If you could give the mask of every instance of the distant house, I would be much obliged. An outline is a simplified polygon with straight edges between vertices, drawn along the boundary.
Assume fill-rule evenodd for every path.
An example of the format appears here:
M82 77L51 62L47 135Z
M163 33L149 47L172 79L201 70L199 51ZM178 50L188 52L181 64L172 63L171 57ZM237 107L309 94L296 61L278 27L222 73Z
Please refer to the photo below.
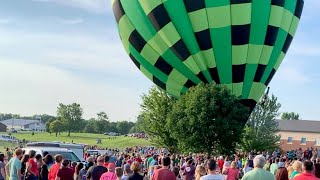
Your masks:
M7 126L4 124L0 122L0 132L6 132Z
M41 123L39 120L35 120L17 119L8 119L10 120L5 120L0 122L7 126L7 129L12 129L12 128L19 131L45 131L46 129L45 124Z
M311 147L320 149L320 121L295 120L278 120L279 126L280 131L277 133L281 136L280 143L281 150L288 151L292 149L294 150L300 148L301 146L302 150L304 150Z

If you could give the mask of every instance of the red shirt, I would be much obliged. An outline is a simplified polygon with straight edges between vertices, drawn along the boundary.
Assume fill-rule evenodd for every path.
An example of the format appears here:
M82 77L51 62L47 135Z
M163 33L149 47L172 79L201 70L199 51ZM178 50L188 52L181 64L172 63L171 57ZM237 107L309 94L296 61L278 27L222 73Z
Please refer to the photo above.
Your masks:
M39 176L38 168L37 163L33 160L35 159L29 159L28 162L30 166L31 164L31 169L29 169L37 175L35 176Z
M301 173L300 175L295 177L295 178L292 179L294 180L320 180L319 178L318 178L314 175L310 173Z
M174 173L168 169L164 168L160 168L162 169L159 169L155 171L154 172L153 177L152 175L152 180L176 180L176 177Z
M73 173L72 169L68 168L63 168L58 170L57 177L61 178L59 179L62 180L71 180L75 179L73 177Z
M221 171L222 171L224 163L224 160L218 160L218 165Z
M140 163L142 163L143 162L141 158L135 158L135 162L136 161Z
M61 165L56 163L52 165L49 172L48 177L49 180L55 180L58 172L61 166Z

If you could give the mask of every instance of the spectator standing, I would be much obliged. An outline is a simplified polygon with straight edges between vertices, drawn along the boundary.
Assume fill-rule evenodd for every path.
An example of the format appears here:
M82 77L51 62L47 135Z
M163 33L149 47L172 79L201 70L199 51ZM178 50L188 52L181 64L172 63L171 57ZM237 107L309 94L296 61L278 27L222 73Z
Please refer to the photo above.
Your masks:
M62 155L58 154L54 156L55 160L55 164L52 165L49 172L48 177L49 175L49 180L55 180L58 172L61 166L62 160Z
M247 173L243 176L242 180L275 180L275 176L271 173L263 169L264 166L266 161L264 157L261 155L259 155L255 157L253 161L254 167L254 169Z
M125 164L124 167L124 173L121 179L122 180L127 180L127 179L132 173L131 168L129 164Z
M22 149L19 148L15 150L15 154L13 158L10 159L10 160L5 167L6 174L9 176L9 180L21 180L21 162L20 160L23 154L23 153Z
M205 175L206 175L206 170L204 166L200 165L199 164L196 168L195 173L195 180L200 180L201 177Z
M272 164L270 166L270 172L274 175L275 175L278 168L279 159L277 157Z
M237 162L235 161L234 160L231 164L231 166L228 170L227 172L227 176L226 180L235 180L239 179L239 170L237 166Z
M56 180L74 180L73 176L74 174L73 170L70 167L70 161L68 160L63 160L62 165L62 166L59 170L57 174Z
M141 173L141 167L140 163L136 162L133 162L131 165L131 169L133 172L134 173L127 178L129 180L143 180L143 176L142 176L138 173Z
M300 175L295 177L295 178L292 179L294 180L320 180L320 179L315 176L314 173L314 166L312 162L310 161L306 161L304 162L302 167L303 171Z
M81 176L80 172L84 167L83 163L78 163L75 168L74 176L74 180L82 180L82 174Z
M100 180L116 180L117 178L116 174L115 173L115 164L113 163L109 163L107 169L108 167L108 172L106 172L103 174L102 175L100 178Z
M285 167L284 162L279 162L279 166L278 164L279 167L276 173L276 180L288 180L288 172L286 168Z
M294 170L290 176L289 178L292 179L297 176L299 176L302 170L302 162L298 161L295 161L292 166Z
M116 178L117 176L116 180L121 180L123 175L123 171L121 167L116 167L115 170Z
M101 175L106 172L107 172L107 168L105 167L104 166L104 158L101 156L100 155L97 159L97 165L95 166L90 167L86 175L87 179L90 180L100 180Z
M29 153L29 157L30 157L26 165L27 172L26 175L26 179L29 180L37 180L39 175L39 171L38 166L35 160L36 152L33 150L32 149Z
M204 176L201 177L200 180L213 180L211 179L218 180L223 180L225 179L223 175L221 175L217 174L216 170L218 170L216 169L220 167L217 167L217 164L215 160L211 159L210 159L207 164L208 174Z
M21 178L24 180L25 179L26 171L26 163L27 163L29 159L29 155L27 154L23 155L23 156L21 160Z
M162 165L163 165L161 169L155 170L153 176L152 175L152 180L175 180L176 178L175 174L171 171L169 170L171 162L171 159L169 157L165 157L163 158L162 159Z
M0 180L6 180L5 166L4 159L4 154L0 154Z

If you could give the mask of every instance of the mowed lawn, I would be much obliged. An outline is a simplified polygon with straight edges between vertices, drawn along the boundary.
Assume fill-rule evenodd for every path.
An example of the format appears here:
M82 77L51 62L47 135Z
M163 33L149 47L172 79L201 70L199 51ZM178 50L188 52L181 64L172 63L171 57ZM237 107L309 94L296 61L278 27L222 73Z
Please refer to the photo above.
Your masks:
M117 137L112 137L101 134L78 133L71 133L70 137L67 136L67 133L62 133L56 137L52 132L51 136L49 133L37 133L36 131L34 135L32 135L32 132L18 132L18 133L11 134L18 139L21 140L26 139L24 140L38 141L53 142L51 141L67 142L71 143L72 141L75 143L79 143L91 145L97 145L98 147L109 148L117 148L122 149L126 147L139 146L147 146L152 144L147 140L130 137L119 136ZM97 140L99 137L102 141L102 144L97 144ZM2 142L0 142L0 149L2 145ZM116 139L111 139L114 138Z

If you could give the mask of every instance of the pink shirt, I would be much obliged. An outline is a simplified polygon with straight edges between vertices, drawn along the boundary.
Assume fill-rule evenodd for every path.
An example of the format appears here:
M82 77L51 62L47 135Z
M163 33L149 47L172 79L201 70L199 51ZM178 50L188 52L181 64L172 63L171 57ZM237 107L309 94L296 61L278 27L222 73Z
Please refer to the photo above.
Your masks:
M237 178L239 174L239 170L237 169L229 168L228 170L227 179L225 180L236 180L236 178Z
M116 180L117 177L116 176L114 172L107 172L103 174L102 175L100 178L100 180Z

